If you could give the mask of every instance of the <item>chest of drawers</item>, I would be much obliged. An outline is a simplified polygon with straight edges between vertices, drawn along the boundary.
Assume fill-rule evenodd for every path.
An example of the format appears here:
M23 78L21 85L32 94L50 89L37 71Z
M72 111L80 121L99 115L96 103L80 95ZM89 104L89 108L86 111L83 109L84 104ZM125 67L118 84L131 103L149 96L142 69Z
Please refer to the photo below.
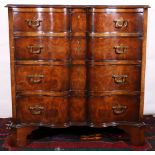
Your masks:
M26 144L26 138L28 134L40 126L44 126L56 128L73 126L84 126L97 127L117 126L125 131L130 135L132 144L139 145L144 144L144 125L142 121L143 117L144 91L145 58L146 42L147 20L147 12L148 6L86 6L30 5L7 5L9 12L10 45L11 63L12 95L13 118L17 145L21 146Z

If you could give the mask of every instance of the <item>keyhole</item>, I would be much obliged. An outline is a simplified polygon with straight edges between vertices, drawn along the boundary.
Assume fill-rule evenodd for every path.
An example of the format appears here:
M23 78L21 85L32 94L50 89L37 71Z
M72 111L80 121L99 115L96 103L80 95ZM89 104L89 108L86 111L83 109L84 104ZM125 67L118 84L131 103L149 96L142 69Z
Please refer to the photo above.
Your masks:
M77 44L80 45L80 41L78 39Z

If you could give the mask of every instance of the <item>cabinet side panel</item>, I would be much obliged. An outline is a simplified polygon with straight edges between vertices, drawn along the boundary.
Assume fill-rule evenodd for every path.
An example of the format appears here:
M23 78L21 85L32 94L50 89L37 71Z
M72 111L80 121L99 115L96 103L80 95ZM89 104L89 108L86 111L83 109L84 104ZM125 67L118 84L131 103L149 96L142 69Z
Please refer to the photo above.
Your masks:
M8 9L9 21L9 35L10 51L10 59L11 75L11 83L12 99L12 114L14 121L16 118L16 98L15 83L15 77L14 73L15 75L14 71L15 67L14 69L14 44L13 29L13 15L12 8L10 8Z
M140 104L140 119L144 118L143 117L144 105L144 97L145 81L145 73L146 57L146 46L147 30L147 23L148 9L144 9L143 24L143 38L142 53L142 62L141 77L141 89Z

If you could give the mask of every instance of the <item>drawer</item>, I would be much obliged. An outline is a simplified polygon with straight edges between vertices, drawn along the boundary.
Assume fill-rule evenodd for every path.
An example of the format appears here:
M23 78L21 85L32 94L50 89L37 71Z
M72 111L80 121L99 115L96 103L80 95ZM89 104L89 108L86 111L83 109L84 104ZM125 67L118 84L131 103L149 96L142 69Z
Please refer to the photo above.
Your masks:
M88 24L89 32L95 32L99 33L106 32L115 32L132 33L142 33L143 31L143 13L125 13L119 12L121 13L114 12L114 13L94 12L96 13L89 13L89 17Z
M31 37L27 37L23 38L15 38L14 45L15 43L15 59L20 60L24 59L25 60L63 60L69 59L69 39L67 38L49 37L35 37L37 38Z
M142 52L141 54L142 48L142 39L140 38L99 38L95 37L97 38L89 38L89 44L88 55L89 59L94 60L141 60Z
M68 123L68 102L67 98L63 97L52 97L34 96L28 96L24 97L17 97L17 118L18 122L23 123L40 123L38 124L46 123L53 124L53 125L57 124L61 124Z
M48 66L27 65L26 66L22 65L16 65L15 68L16 89L18 91L24 91L29 90L36 91L34 90L53 91L64 91L68 90L69 81L68 74L68 67L64 65L60 66L56 65Z
M17 31L22 32L34 32L38 31L51 32L68 32L69 30L69 16L66 8L61 8L63 9L59 9L59 12L51 12L47 13L39 12L14 12L13 15L14 22L13 23L14 31L17 32Z
M141 72L141 67L138 65L103 65L97 66L99 65L89 66L89 76L88 74L89 80L89 90L93 92L112 91L140 91Z
M87 43L86 38L78 37L72 37L71 42L71 58L74 60L85 60L87 52Z
M71 26L72 32L86 32L87 30L86 31L87 27L87 20L86 13L85 9L72 9L71 13L72 11L71 18Z
M94 97L89 98L89 105L88 103L89 109L89 114L90 122L93 124L107 123L121 121L138 121L139 119L139 109L140 97L135 95L136 96L125 95L127 96L119 95L114 95L110 96Z

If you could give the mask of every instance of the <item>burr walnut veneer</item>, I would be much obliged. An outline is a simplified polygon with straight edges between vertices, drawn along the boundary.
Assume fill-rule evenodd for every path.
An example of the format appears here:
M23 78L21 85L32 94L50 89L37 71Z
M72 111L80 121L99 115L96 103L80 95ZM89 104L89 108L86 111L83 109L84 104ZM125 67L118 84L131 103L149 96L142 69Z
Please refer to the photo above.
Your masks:
M15 137L17 146L22 146L26 144L27 135L40 126L45 126L55 128L62 128L72 126L84 126L97 127L117 126L125 131L130 135L132 144L139 145L144 144L144 125L142 121L143 117L144 89L145 56L146 42L147 18L147 10L148 6L79 6L57 5L7 5L9 12L9 19L10 41L11 65L12 93L13 119L13 126L15 129Z

